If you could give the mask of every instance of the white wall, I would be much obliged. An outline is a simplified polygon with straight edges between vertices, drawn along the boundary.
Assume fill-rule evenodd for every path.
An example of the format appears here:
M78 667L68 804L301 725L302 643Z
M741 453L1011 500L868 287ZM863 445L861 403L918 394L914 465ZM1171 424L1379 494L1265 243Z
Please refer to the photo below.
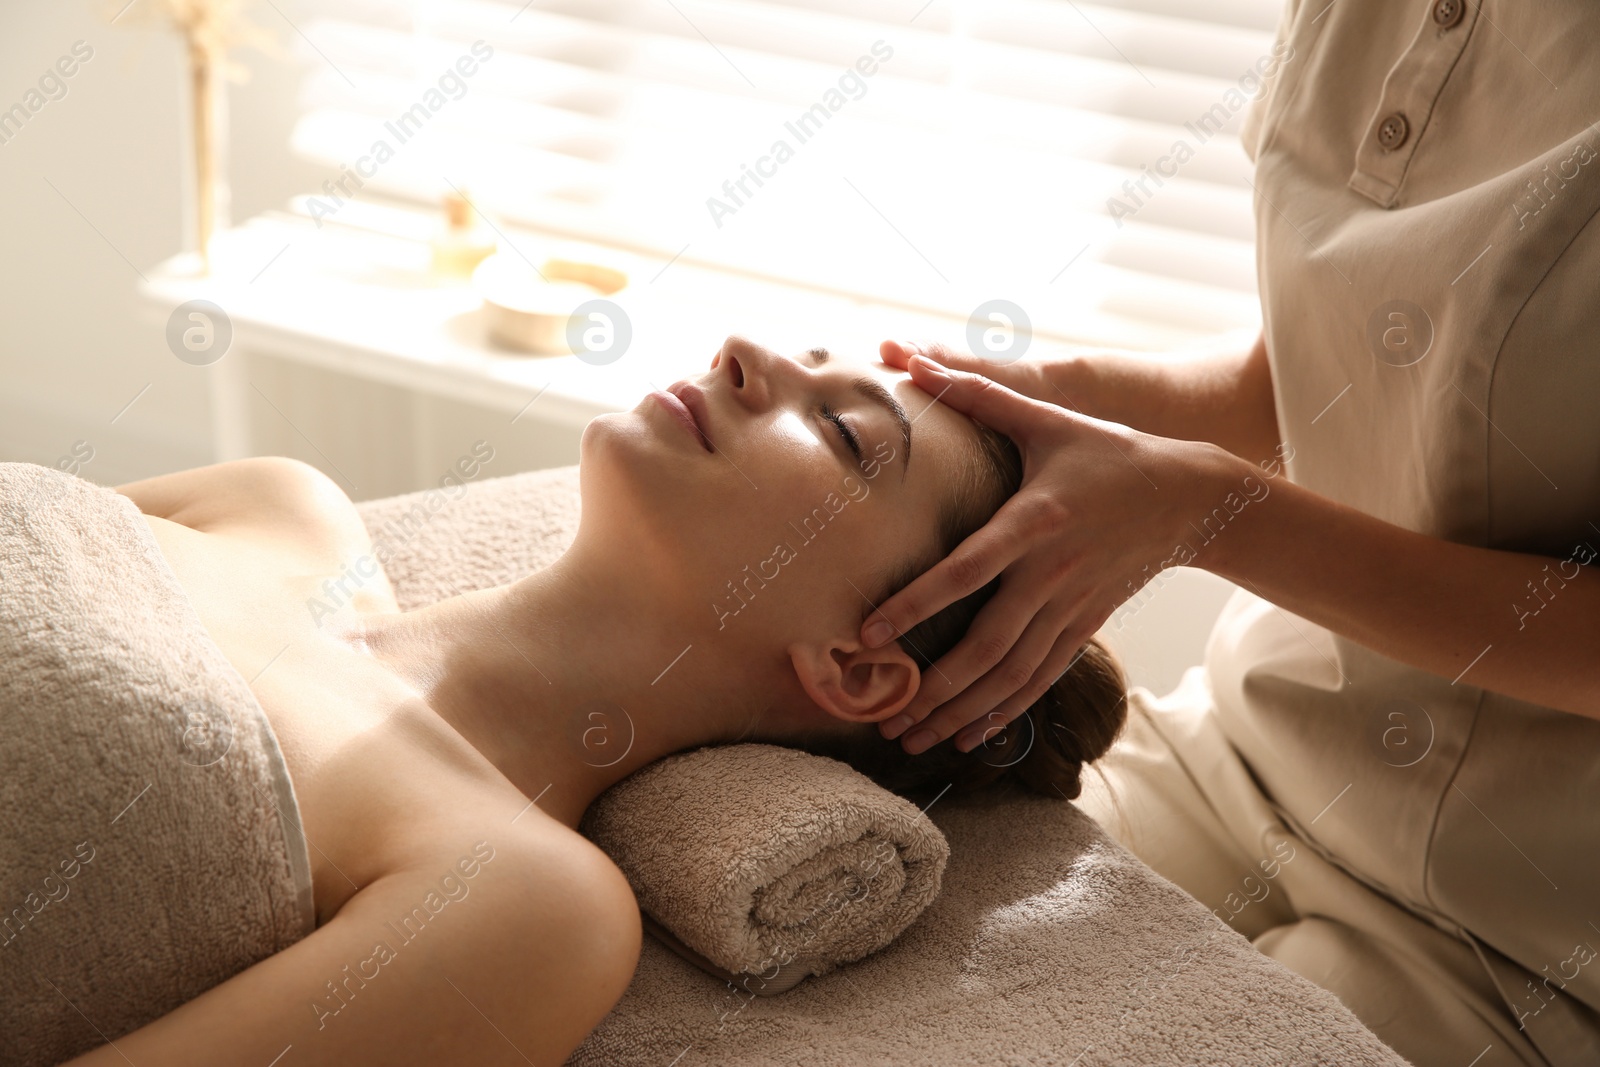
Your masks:
M0 458L50 464L83 439L95 452L82 474L106 484L210 461L204 371L178 361L164 346L160 323L142 319L134 295L140 272L182 249L185 93L177 38L137 4L114 25L108 21L117 8L97 2L7 1L0 26L0 108L18 102L52 64L82 39L95 53L70 79L65 97L49 102L0 149L0 227L5 249L0 268ZM230 92L234 144L230 162L236 218L282 203L291 192L321 179L284 153L299 68L240 52L252 78ZM115 423L111 421L147 384L149 388Z

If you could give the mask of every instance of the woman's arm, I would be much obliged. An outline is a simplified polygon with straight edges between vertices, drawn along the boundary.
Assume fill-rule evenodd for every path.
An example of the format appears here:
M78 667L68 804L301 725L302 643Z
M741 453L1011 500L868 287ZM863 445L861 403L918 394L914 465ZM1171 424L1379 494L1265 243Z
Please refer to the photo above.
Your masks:
M1600 578L1594 573L1600 530L1563 559L1467 546L1405 530L1282 479L1263 482L1259 468L1216 450L1195 465L1208 494L1199 498L1199 516L1208 516L1250 476L1271 491L1247 504L1199 553L1193 564L1229 579L1290 612L1406 664L1440 676L1574 714L1600 719Z
M460 849L380 879L357 894L324 927L149 1024L71 1061L66 1067L125 1067L128 1063L205 1067L217 1064L352 1065L561 1064L620 997L631 979L639 948L640 922L633 896L620 872L593 847L525 838L489 842L490 860L481 863L474 878L462 875ZM454 875L452 898L440 884L446 875Z
M1236 347L1167 357L1115 352L1070 354L1041 361L1042 373L1056 395L1053 401L1104 421L1119 423L1159 437L1213 443L1242 458L1258 463L1272 457L1279 441L1270 365L1261 335L1243 352Z
M1026 396L1164 438L1212 442L1243 458L1258 462L1270 458L1279 441L1270 368L1263 335L1247 348L1226 344L1205 350L1162 356L1141 353L1081 350L999 365L936 343L883 342L880 351L885 363L906 370L910 356L919 354L957 370L984 375Z
M1276 462L1253 463L1216 444L1157 436L1024 397L983 376L954 371L920 357L909 364L914 381L932 396L1013 438L1025 458L1024 485L987 524L943 560L879 606L862 628L863 643L875 648L1000 575L1000 591L982 608L965 638L934 665L905 711L879 725L913 754L959 732L958 747L968 750L1033 704L1114 610L1166 567L1188 565L1211 569L1293 612L1413 666L1558 709L1600 717L1600 591L1587 567L1593 552L1564 561L1458 545L1402 530L1283 481L1262 477Z
M1264 338L1260 337L1243 357L1227 350L1166 361L1121 353L1071 356L1045 362L1047 378L1084 413L1164 438L1212 443L1227 451L1196 465L1210 473L1210 506L1202 505L1195 522L1212 518L1228 494L1249 501L1240 488L1246 476L1271 489L1270 495L1245 507L1224 535L1200 548L1195 564L1248 588L1290 612L1419 669L1559 710L1600 718L1600 580L1593 572L1600 529L1588 549L1563 559L1469 547L1417 534L1341 505L1285 480L1265 481L1256 465L1271 462L1280 444Z

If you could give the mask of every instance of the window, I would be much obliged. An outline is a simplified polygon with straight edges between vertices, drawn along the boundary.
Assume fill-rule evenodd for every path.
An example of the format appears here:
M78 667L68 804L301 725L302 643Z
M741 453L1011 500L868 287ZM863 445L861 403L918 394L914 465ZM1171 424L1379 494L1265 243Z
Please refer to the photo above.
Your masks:
M507 221L965 318L980 302L1001 297L1023 306L1039 333L1143 346L1248 326L1257 321L1249 163L1236 140L1245 98L1270 73L1278 0L533 0L326 0L302 27L314 50L293 146L330 172L321 204L337 209L338 181L433 203L453 184Z

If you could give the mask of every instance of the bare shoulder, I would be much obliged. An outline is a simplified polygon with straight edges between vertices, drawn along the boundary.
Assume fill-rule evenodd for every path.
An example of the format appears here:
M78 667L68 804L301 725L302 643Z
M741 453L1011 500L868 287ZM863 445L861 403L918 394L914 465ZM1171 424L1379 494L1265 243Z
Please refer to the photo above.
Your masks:
M520 1028L531 1048L521 1049L535 1062L560 1062L612 1008L631 982L639 957L642 929L637 901L623 873L597 846L553 819L532 810L502 831L460 836L459 843L437 849L431 862L412 859L401 874L415 880L409 892L429 886L423 907L460 907L464 923L485 944L470 970L449 976L461 995L510 1034ZM410 907L412 902L402 893L399 902ZM500 1019L513 1019L509 1029Z
M623 872L601 849L586 838L545 814L530 812L518 819L516 832L506 836L501 850L507 859L507 877L519 878L529 893L548 909L541 914L583 924L593 936L588 947L597 954L596 964L622 963L630 977L638 956L641 927L637 900ZM536 923L540 937L550 933L548 921L537 912L525 918Z
M641 932L636 904L622 874L597 848L561 825L530 812L533 824L457 833L365 887L316 932L141 1029L72 1062L77 1067L149 1061L178 1065L272 1061L290 1046L300 1064L386 1063L400 1065L451 1063L507 1064L562 1063L624 993L637 962Z
M466 1012L460 1017L519 1054L506 1062L562 1063L618 1001L635 975L642 933L638 904L624 875L602 851L580 835L538 811L530 811L499 831L485 830L439 835L438 845L371 887L378 894L357 914L360 924L381 917L410 938L397 954L433 935L411 933L423 921L440 924L428 967L438 969L444 992ZM455 1062L451 1055L434 1056L430 1062ZM333 920L345 919L348 905ZM441 922L452 917L454 929Z
M352 542L365 543L368 535L351 499L339 484L311 465L295 459L274 456L236 460L150 478L116 487L116 491L130 498L144 514L162 518L201 532L259 534L274 538L308 538L316 545L336 543L347 551Z

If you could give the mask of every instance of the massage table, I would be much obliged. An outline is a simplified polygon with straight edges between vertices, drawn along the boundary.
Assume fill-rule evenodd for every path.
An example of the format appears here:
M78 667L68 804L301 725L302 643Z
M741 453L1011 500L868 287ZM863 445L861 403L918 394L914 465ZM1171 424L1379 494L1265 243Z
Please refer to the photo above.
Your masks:
M23 932L0 935L0 1065L53 1064L137 1028L311 931L311 894L302 833L277 744L248 685L210 640L131 501L94 484L33 464L0 464L0 746L11 770L0 778L0 899ZM761 1065L959 1065L1404 1064L1331 994L1260 953L1223 921L1117 844L1071 802L1045 797L944 795L913 816L937 827L949 849L937 897L887 946L857 961L814 973L779 993L712 975L666 933L646 934L632 985L568 1062L581 1067L757 1067ZM358 505L404 610L520 577L554 560L573 536L579 510L576 468L476 479Z

